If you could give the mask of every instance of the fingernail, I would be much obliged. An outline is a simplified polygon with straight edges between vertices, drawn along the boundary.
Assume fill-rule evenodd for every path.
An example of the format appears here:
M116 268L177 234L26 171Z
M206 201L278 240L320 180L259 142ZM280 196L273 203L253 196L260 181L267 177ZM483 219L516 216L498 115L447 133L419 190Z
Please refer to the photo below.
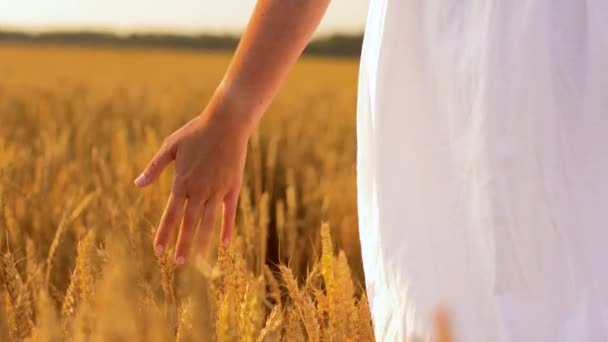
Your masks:
M135 185L140 186L144 183L147 177L146 176L144 173L141 173L134 181Z
M230 238L227 236L222 239L222 243L225 247L226 246L230 243Z
M176 258L176 264L179 265L183 265L185 261L184 257L182 256L180 256Z
M159 244L155 246L155 250L157 254L161 254L164 250L164 246Z

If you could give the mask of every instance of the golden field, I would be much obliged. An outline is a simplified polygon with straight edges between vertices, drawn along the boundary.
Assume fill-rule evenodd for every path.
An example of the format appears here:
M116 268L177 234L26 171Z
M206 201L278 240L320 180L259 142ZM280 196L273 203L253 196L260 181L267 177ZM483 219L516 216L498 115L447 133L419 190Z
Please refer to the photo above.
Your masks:
M201 111L230 60L227 54L158 50L42 47L0 45L0 282L0 341L29 339L36 341L302 341L364 341L373 339L367 301L364 293L356 214L355 163L355 111L358 62L354 59L324 59L305 57L299 62L251 139L237 223L238 236L227 249L214 247L207 256L182 267L175 267L171 253L156 258L152 249L152 237L170 191L172 171L167 172L157 184L140 191L132 182L159 147L164 137Z

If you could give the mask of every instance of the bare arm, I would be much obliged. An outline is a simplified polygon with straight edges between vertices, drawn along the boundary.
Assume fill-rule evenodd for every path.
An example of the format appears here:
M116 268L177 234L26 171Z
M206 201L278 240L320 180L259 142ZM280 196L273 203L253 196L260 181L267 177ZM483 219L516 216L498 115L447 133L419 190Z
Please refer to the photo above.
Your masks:
M329 4L329 0L261 0L257 4L247 30L243 36L222 84L229 97L238 97L242 106L249 108L246 121L254 125L270 103L288 72L299 57L318 25Z
M175 178L173 188L160 222L154 242L155 250L159 253L165 251L174 227L181 220L175 255L177 264L183 264L189 256L192 247L200 251L205 251L211 238L217 210L223 206L223 217L220 237L224 244L229 243L233 231L249 136L276 93L280 85L310 39L327 8L330 0L259 0L246 30L230 64L223 80L205 109L201 114L167 137L158 152L135 182L136 186L146 186L154 182L171 162L175 161Z

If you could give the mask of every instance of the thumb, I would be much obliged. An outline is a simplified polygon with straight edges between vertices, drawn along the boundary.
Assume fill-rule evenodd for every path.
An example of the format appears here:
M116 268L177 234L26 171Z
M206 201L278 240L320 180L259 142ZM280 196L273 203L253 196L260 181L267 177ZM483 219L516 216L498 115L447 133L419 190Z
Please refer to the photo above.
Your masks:
M163 171L170 163L173 159L172 155L168 149L163 148L153 157L143 172L136 178L134 182L136 186L141 187L147 186L152 183L161 175Z

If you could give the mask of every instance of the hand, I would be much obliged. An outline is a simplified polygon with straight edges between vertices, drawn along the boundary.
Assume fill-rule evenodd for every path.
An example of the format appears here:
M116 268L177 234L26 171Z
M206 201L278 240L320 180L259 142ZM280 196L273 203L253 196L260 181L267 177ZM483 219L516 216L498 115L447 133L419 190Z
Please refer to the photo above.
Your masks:
M171 162L175 160L175 177L173 187L157 231L154 244L156 252L160 254L165 250L176 223L181 219L181 225L175 249L175 260L177 264L183 264L189 256L192 246L202 252L206 250L212 235L217 211L223 204L223 216L220 237L223 244L228 244L234 231L234 224L246 155L249 130L242 128L243 124L239 122L237 115L220 104L213 100L201 115L192 120L166 138L158 153L154 156L144 171L135 181L136 186L144 187L154 182ZM194 237L198 226L198 235L195 242Z

